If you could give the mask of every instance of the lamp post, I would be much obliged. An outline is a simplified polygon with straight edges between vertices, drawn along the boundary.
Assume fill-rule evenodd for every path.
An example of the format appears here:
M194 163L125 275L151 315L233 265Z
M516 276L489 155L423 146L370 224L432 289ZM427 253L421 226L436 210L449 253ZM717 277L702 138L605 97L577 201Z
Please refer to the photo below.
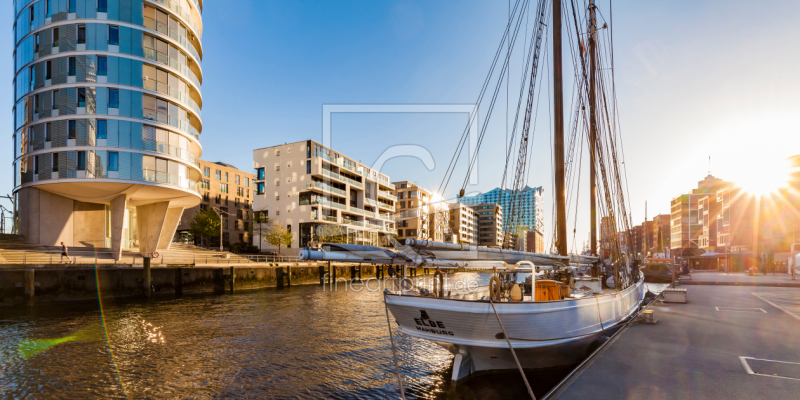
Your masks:
M223 224L222 213L228 216L232 215L230 213L220 210L219 210L215 207L211 207L211 209L215 211L218 215L220 218L220 238L219 251L222 252L223 250Z

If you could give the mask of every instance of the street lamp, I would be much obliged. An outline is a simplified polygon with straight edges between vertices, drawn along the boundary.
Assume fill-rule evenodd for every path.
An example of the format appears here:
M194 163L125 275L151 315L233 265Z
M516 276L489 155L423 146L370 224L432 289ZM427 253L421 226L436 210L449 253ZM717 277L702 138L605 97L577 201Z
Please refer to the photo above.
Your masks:
M211 207L211 209L217 213L220 218L220 238L219 251L222 252L223 250L223 223L222 214L227 214L225 215L230 216L231 214L225 211L219 210L215 207Z

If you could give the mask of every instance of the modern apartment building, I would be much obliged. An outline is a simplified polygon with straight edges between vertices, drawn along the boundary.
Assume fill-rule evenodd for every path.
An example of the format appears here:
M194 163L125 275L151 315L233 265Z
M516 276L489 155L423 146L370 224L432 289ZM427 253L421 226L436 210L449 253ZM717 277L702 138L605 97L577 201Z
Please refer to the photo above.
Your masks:
M454 237L454 243L474 245L478 245L478 226L477 215L471 206L463 203L452 203L450 206L450 227Z
M449 243L456 243L453 231L450 225L450 202L436 198L431 201L429 208L430 212L429 217L429 232L430 240Z
M202 177L199 186L203 201L199 205L185 210L182 217L176 233L176 239L200 245L206 245L212 247L220 246L217 237L209 243L203 243L202 238L193 236L190 230L190 224L198 211L213 208L222 218L222 235L223 245L227 247L234 244L245 245L251 244L252 200L255 195L254 184L255 175L251 173L242 171L231 165L220 162L212 162L201 160Z
M253 166L256 171L256 194L254 200L254 210L263 213L270 219L286 226L295 235L289 251L282 251L281 255L292 255L311 242L327 242L385 246L391 245L386 235L392 236L397 232L393 216L395 209L396 198L391 192L396 189L387 176L376 171L312 140L291 143L253 150ZM258 232L254 232L254 243L266 251L272 250L268 243L262 241Z
M544 244L544 240L543 235L540 231L536 230L531 230L526 233L526 251L534 253L545 253Z
M652 234L653 241L651 245L654 253L664 253L670 246L671 235L670 234L670 226L671 216L668 214L660 214L653 217Z
M497 204L485 203L471 206L475 213L478 221L478 245L488 247L501 248L503 244L503 212L502 207Z
M392 193L396 200L396 210L394 214L397 230L397 237L402 243L407 238L426 240L435 240L430 237L430 206L431 196L429 192L410 182L407 181L393 182L395 188Z
M13 152L14 187L18 231L30 242L55 245L110 247L119 256L122 248L136 249L144 255L168 247L185 208L197 206L201 199L197 186L201 175L199 161L202 151L199 139L202 126L201 116L202 0L172 0L159 2L139 0L14 0Z
M689 193L674 198L671 202L671 224L670 228L671 238L671 250L684 253L689 249L710 249L711 237L716 237L716 223L711 224L711 220L706 221L700 217L707 216L712 207L710 201L720 189L730 186L731 184L709 174L704 180L698 182L698 187ZM705 234L706 241L701 243L701 236ZM692 255L700 250L689 250ZM702 215L700 209L701 204L703 208Z
M543 218L544 214L543 207L543 187L538 187L534 188L526 187L521 194L521 198L519 204L522 208L516 211L520 216L518 223L522 231L535 230L544 231ZM510 214L514 208L512 206L512 189L505 189L496 188L488 192L472 196L465 196L459 200L466 205L474 205L491 203L500 205L505 214L504 223L505 224L509 223L511 216ZM507 228L504 224L504 230Z

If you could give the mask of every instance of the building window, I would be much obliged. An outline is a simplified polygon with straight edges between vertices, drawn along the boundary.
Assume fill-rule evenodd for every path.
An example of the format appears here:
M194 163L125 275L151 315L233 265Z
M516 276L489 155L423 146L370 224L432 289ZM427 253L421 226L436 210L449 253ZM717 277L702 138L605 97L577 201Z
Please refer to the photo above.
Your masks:
M224 183L220 183L220 192L223 193L228 193L228 184Z
M74 120L69 120L68 123L68 139L75 139L76 137L76 121Z
M45 64L45 70L46 68L45 74L45 78L46 80L50 80L52 76L52 65L50 60L47 60Z
M75 13L76 11L76 0L68 0L68 12L71 13Z
M247 177L243 178L245 179L245 183L244 185L248 187L250 186L250 179Z
M219 170L215 170L215 177L217 180L221 180L221 171Z
M235 175L234 178L234 183L238 185L240 184L240 177L239 175Z
M119 27L117 26L109 26L108 35L108 44L111 45L119 45Z
M33 162L34 166L33 169L35 170L33 171L34 175L37 175L39 172L38 168L39 164L38 162L39 156L34 156Z
M40 48L40 33L39 35L38 33L34 35L34 52L39 52Z
M258 194L264 194L265 186L266 185L262 182L260 182L256 184L257 195Z
M77 34L77 44L85 44L86 42L86 26L84 25L78 25Z
M111 108L119 108L119 90L117 89L109 89L108 96L109 100L108 107Z
M57 99L59 91L57 90L53 90L52 93L52 97L51 102L53 111L54 110L58 110L59 108Z
M51 171L54 172L58 172L58 165L59 161L58 154L56 151L56 153L52 153L52 161L51 163L52 167Z
M98 56L97 63L97 75L100 76L107 76L107 57L103 56Z
M85 158L86 152L84 151L78 151L77 154L77 170L85 170Z
M45 142L50 142L51 140L51 123L46 123L45 126Z
M306 173L309 174L311 173L311 162L309 159L306 163Z
M33 66L32 65L29 69L29 78L30 76L29 84L30 90L34 90L35 86L35 79L36 81L35 75L36 77L35 71L35 67Z
M50 17L51 16L50 5L50 0L45 0L45 11L46 17Z
M204 167L204 176L206 177L210 177L210 168L208 167Z
M119 153L117 152L109 152L108 155L108 170L111 171L118 171L119 169Z
M225 172L225 181L228 182L229 180L229 176L228 172Z
M107 0L97 0L97 12L107 13Z
M68 76L75 76L76 74L76 58L74 57L69 57L68 60Z
M53 47L59 47L59 41L60 37L59 33L59 29L58 27L54 27L52 33L53 37L52 38L53 43Z
M84 88L78 88L77 95L77 107L86 107L86 89Z
M98 120L97 123L96 138L99 139L107 139L107 121L105 120Z
M265 168L258 168L257 171L257 180L265 180Z

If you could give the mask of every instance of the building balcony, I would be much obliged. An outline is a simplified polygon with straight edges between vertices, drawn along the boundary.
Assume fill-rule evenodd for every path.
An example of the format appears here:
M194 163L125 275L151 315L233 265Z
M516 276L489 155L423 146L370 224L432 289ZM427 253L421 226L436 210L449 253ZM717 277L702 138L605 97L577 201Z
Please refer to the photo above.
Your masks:
M331 186L321 182L306 182L306 189L313 190L325 193L334 193L342 196L346 196L346 191Z
M381 197L389 199L395 201L397 200L397 196L396 196L390 193L392 192L387 191L383 191L379 190L378 192L378 196Z
M335 216L321 215L314 215L312 212L311 219L314 219L313 220L329 222L337 223L339 222L337 217Z
M322 199L314 199L312 200L301 200L299 205L315 205L317 204L331 208L335 208L345 210L348 208L343 204L332 202Z
M335 172L325 169L321 169L321 175L335 179L341 182L349 183L351 185L360 188L364 188L362 183L343 176Z

